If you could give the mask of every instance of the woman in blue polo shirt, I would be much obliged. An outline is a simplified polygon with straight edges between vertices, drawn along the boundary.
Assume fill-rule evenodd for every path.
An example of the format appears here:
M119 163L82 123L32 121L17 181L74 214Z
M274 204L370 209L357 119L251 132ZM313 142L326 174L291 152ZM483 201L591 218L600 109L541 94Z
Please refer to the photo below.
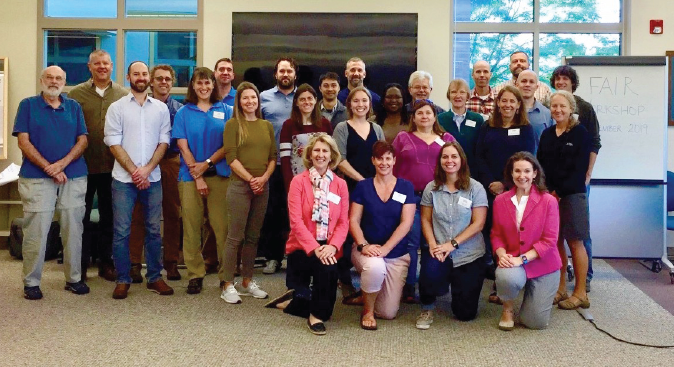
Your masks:
M187 88L186 105L177 112L171 137L177 140L181 155L181 164L179 174L179 188L183 226L183 253L189 281L187 293L196 294L201 292L203 280L206 273L204 261L201 252L201 236L205 210L207 207L208 218L216 239L218 254L221 264L228 228L227 205L226 195L231 171L226 161L222 138L226 121L231 118L232 110L218 99L217 93L212 93L216 84L213 72L205 66L196 69ZM224 280L220 271L220 281Z
M457 141L445 143L438 157L433 181L427 184L421 199L421 214L422 230L428 245L422 248L419 286L422 311L416 322L417 329L428 329L433 321L433 314L436 298L448 293L451 284L452 301L451 305L452 311L457 320L466 321L474 319L477 314L478 303L484 279L485 265L482 258L485 253L485 243L482 232L487 213L487 197L484 187L470 176L465 153Z
M361 328L374 331L377 327L375 316L385 319L394 319L398 311L406 277L410 264L407 235L412 225L416 206L412 182L393 176L393 169L395 162L395 150L389 142L379 141L373 145L371 161L376 171L375 177L362 180L356 186L351 196L352 200L350 215L350 229L354 242L352 253L352 262L361 276L361 285L364 307L361 317Z

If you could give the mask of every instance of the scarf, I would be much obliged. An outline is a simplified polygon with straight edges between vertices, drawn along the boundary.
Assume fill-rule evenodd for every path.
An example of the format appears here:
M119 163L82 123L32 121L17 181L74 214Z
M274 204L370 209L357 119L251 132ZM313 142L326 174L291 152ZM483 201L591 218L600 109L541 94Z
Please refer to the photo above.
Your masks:
M329 209L327 196L329 192L329 187L333 179L333 173L329 168L323 178L314 167L309 168L309 175L313 188L314 202L312 210L312 221L316 222L316 239L319 241L327 240L329 215Z

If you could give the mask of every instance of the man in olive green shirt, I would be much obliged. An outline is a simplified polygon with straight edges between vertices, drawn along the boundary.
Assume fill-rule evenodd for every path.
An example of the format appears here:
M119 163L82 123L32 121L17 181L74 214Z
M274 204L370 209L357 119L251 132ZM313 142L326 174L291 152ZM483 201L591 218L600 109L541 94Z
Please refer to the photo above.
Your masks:
M84 156L88 169L88 177L86 197L86 210L84 218L84 229L82 245L82 270L85 277L91 255L91 248L92 242L96 244L99 263L99 275L109 281L115 281L116 277L112 260L112 201L111 188L114 159L109 149L103 142L104 134L105 118L109 105L128 94L127 90L111 80L113 64L109 53L103 50L95 50L89 56L88 67L93 78L76 86L69 92L68 96L74 99L81 105L89 135L89 144ZM98 198L99 226L100 234L98 239L94 241L91 234L92 228L90 217L95 193Z

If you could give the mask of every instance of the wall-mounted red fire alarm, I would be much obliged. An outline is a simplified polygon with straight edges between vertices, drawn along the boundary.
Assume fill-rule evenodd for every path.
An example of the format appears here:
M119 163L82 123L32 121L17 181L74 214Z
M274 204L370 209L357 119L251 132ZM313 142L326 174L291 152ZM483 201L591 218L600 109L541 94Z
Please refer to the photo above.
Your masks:
M650 20L650 33L653 34L662 34L663 32L663 20L659 19L661 20Z

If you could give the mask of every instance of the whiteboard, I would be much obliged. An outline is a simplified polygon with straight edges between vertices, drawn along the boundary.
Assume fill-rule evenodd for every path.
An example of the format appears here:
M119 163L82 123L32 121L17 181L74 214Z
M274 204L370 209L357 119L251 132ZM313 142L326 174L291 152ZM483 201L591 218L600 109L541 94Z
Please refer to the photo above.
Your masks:
M599 152L592 176L593 179L626 180L646 180L665 181L666 175L667 140L667 61L664 57L579 57L567 58L566 62L577 71L579 78L579 85L575 93L593 105L599 121L601 142L602 146Z

